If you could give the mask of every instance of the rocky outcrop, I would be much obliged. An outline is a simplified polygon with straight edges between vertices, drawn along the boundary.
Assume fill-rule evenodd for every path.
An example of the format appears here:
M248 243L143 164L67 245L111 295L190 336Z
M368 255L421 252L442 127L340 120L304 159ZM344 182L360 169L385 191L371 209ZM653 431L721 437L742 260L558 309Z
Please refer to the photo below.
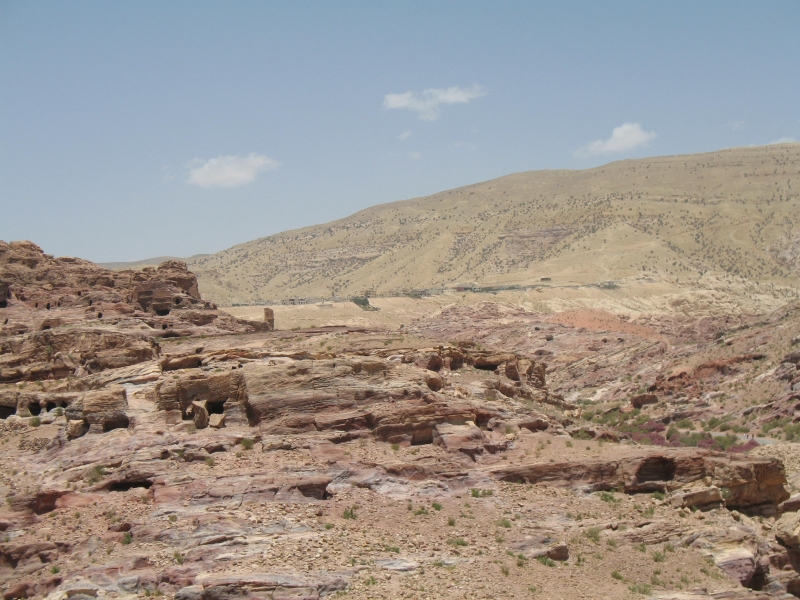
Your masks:
M306 599L318 598L334 594L347 588L348 584L347 578L341 575L324 573L295 576L280 574L254 573L245 575L211 576L204 578L196 585L178 590L175 595L176 600L233 600L268 597L275 600Z
M19 336L0 341L0 349L5 351L0 357L0 381L59 379L75 374L79 370L86 374L123 367L155 359L161 350L155 341L136 334L110 331L99 328L83 328L81 329L47 330L24 336Z
M130 425L130 420L126 412L128 405L125 389L121 387L105 389L86 393L68 407L66 411L70 437L77 437L84 432L93 433L104 433L115 429L126 428Z
M151 267L136 271L111 271L84 260L66 257L54 258L30 242L0 242L0 295L4 302L0 333L0 383L76 377L135 364L156 358L161 351L155 339L235 332L265 331L265 323L240 322L200 298L196 278L181 261L168 261L156 268Z
M227 424L248 424L248 406L244 377L240 371L211 372L190 371L181 372L171 377L158 382L153 391L156 409L174 414L173 421L193 419L198 428L207 427L210 417L224 414Z
M539 463L519 467L509 466L491 470L492 475L506 481L535 484L540 483L593 490L621 490L627 493L637 493L658 491L671 493L670 502L676 506L706 508L722 506L758 512L777 513L777 505L790 497L785 488L786 478L782 463L774 459L760 459L694 451L653 451L621 457L617 460L591 460L576 462Z

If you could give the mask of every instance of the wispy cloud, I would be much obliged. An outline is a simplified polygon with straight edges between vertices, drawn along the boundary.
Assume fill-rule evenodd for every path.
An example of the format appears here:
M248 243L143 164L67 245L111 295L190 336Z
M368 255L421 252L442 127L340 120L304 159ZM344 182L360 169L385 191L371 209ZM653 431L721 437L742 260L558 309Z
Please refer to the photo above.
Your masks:
M408 91L403 93L389 94L385 96L383 105L385 109L407 109L418 113L421 120L435 121L440 115L443 106L454 104L465 104L486 94L486 90L477 84L469 88L462 88L458 86L447 88L431 88L418 92Z
M190 169L187 183L203 188L220 187L234 187L246 185L253 182L260 172L277 169L280 163L277 161L262 155L252 153L246 156L238 156L232 155L215 157L204 162L200 159L195 159L193 163L203 163L196 167Z
M736 120L738 121L733 121L725 124L725 126L733 131L737 131L743 127L745 126L745 122L740 120Z
M767 145L782 144L791 143L795 143L798 141L794 138L790 137L782 137L778 139L768 143Z
M414 160L418 160L422 159L422 154L419 152L415 151L409 153L409 158L413 159Z
M625 152L635 149L646 144L658 135L654 132L648 132L644 131L639 123L626 123L613 129L611 137L607 140L597 140L575 151L574 155L582 157Z
M405 131L396 137L400 140L405 140L411 137L412 135L412 131Z

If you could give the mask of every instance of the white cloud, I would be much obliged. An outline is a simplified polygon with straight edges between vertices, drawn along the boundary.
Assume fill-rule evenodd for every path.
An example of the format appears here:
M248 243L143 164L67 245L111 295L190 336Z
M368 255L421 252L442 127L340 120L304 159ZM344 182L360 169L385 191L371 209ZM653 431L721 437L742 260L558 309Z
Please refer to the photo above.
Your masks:
M402 140L408 139L408 138L412 136L412 131L405 131L398 136L397 135L397 139Z
M424 90L420 93L409 91L403 93L391 94L386 94L383 105L385 109L407 109L419 113L420 119L430 121L436 120L440 116L442 106L453 104L464 104L485 95L485 89L478 85L474 85L470 88L462 88L458 86L447 88L433 88Z
M252 153L246 156L221 156L208 160L201 165L190 170L187 183L203 188L218 187L235 187L249 184L255 180L259 172L277 169L280 163L263 155ZM195 159L195 162L202 162L202 159Z
M409 153L409 157L414 160L419 160L422 158L422 154L419 152L415 151Z
M629 151L646 144L658 135L654 132L645 132L639 123L625 123L613 129L611 137L607 140L597 140L577 150L574 155L584 157L604 154L619 153Z
M789 137L782 137L778 139L768 143L767 145L781 144L792 143L796 143L797 141L796 139Z

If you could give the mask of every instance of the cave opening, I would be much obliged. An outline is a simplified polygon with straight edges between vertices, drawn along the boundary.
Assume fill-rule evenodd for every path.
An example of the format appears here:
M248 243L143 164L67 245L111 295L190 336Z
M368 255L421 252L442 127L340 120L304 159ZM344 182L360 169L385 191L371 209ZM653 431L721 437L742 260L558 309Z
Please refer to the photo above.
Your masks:
M170 314L170 309L156 309L155 312L157 316L166 316Z
M220 401L214 402L208 401L206 404L207 413L212 414L224 414L224 407L225 401Z
M4 298L0 298L0 308L7 308L7 300Z
M476 369L488 371L492 371L496 370L499 365L499 362L498 364L488 363L480 363L474 365Z
M0 406L0 419L5 419L11 416L16 414L16 408L9 406Z
M54 402L50 401L48 401L45 408L46 412L49 412L53 410L59 406Z
M762 591L767 584L767 575L762 567L758 566L748 582L745 585L745 587L755 591Z
M29 404L28 409L31 415L36 416L40 415L41 411L41 406L37 403L31 403L33 404Z
M142 481L129 481L124 480L120 481L116 481L109 484L106 488L109 492L125 492L135 488L145 489L149 489L152 487L152 483L146 480Z
M670 481L674 479L676 468L675 461L671 459L663 457L653 457L645 460L638 469L636 475L636 480L640 483L654 481Z
M119 415L115 417L108 420L103 423L103 433L111 431L115 429L124 429L128 428L130 423L129 419L126 415Z
M417 430L412 433L411 446L425 445L432 444L433 440L433 428L426 428L424 429Z

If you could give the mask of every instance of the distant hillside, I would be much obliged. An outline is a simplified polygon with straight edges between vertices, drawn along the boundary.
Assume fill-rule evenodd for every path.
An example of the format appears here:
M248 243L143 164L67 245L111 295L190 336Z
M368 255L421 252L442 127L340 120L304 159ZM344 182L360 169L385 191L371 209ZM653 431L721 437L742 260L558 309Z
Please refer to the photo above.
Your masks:
M155 257L138 261L124 262L119 262L97 263L103 267L112 270L117 271L129 269L135 269L150 266L157 266L166 261L171 260L181 260L190 265L198 259L212 256L209 254L197 254L187 258L182 258L170 256L165 256Z
M697 286L709 278L738 285L798 287L800 283L800 143L763 147L739 148L704 154L620 161L589 170L525 172L416 199L374 206L337 221L254 240L191 262L205 297L222 304L293 297L359 294L368 288L380 294L464 283L487 285L531 284L549 276L553 285L576 285L639 278Z

